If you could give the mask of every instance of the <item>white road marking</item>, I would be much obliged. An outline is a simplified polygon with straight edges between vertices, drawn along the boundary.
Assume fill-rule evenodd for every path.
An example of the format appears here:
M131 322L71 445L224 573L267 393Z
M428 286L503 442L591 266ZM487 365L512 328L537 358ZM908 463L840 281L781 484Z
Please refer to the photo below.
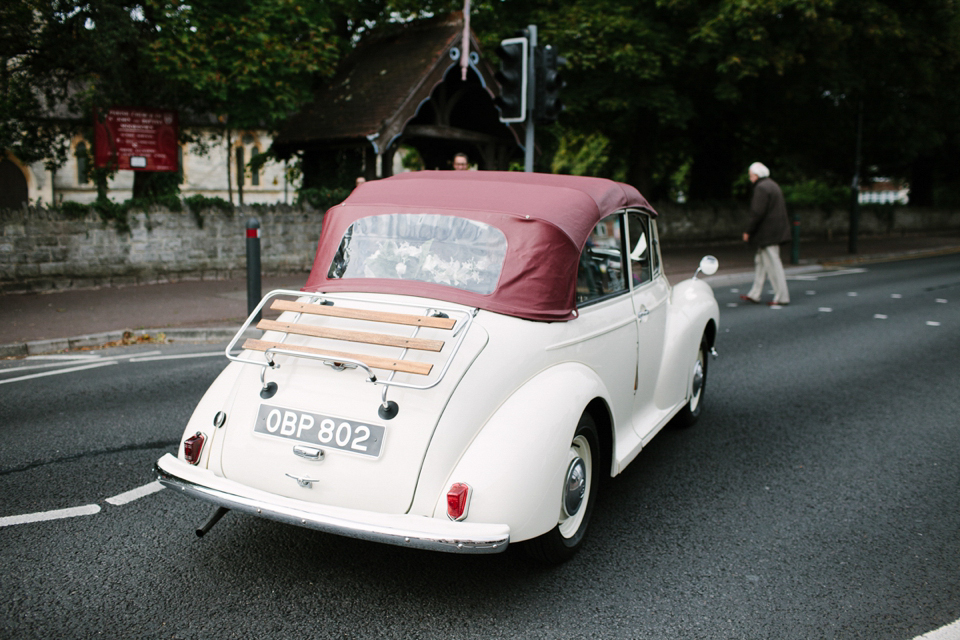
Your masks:
M52 359L56 361L43 364L31 365L0 370L0 375L7 373L61 367L70 364L81 362L100 363L105 364L122 358L115 356L106 359L99 355L67 356L58 355L56 356L29 356L24 360L37 360ZM163 353L160 349L141 353L128 359L131 362L144 362L152 360L204 357L216 355L222 355L222 352L173 355L153 357Z
M880 319L884 320L888 318L888 316L883 314L875 314L874 317L876 319Z
M43 360L72 361L95 360L103 358L100 354L58 354L54 355L37 355L27 356L24 360Z
M948 303L947 299L939 298L938 298L934 301L937 303L947 304Z
M53 520L88 515L93 515L100 512L101 506L94 504L83 506L16 516L11 516L0 518L0 527Z
M806 293L806 295L811 296L816 294L816 291L812 290L808 290L804 293Z
M106 502L113 505L120 506L159 491L164 488L158 480L153 482L106 499Z
M867 269L861 268L856 268L852 269L845 269L841 270L820 272L815 274L787 276L787 280L808 281L816 281L822 278L863 273L867 272Z
M832 312L832 308L826 307L821 307L817 310L820 312L827 313Z
M41 369L47 369L55 367L62 367L78 363L66 363L63 361L56 361L43 364L31 365L19 367L13 367L1 370L0 369L0 374ZM94 361L99 362L105 362L107 361L98 358Z
M927 321L926 324L928 326L932 326L934 327L941 326L941 324L940 322L932 321Z
M178 354L159 356L150 356L146 357L140 356L132 357L128 360L131 362L144 362L165 360L186 359L192 358L213 357L217 356L224 357L224 352L222 351L184 354Z
M76 507L0 518L0 528L8 526L90 515L95 515L101 511L101 507L95 504ZM106 499L107 503L117 506L121 506L160 491L164 488L157 480L148 484Z
M891 298L894 299L901 299L903 295L899 294L891 294Z
M38 373L18 377L0 380L0 384L4 384L42 377L74 372L101 367L105 366L119 364L114 360L107 360L81 366Z
M848 292L847 295L849 297L855 297L859 294L856 292Z
M727 305L726 306L730 308L734 308L740 305L737 304L739 303L735 303L731 302L732 303L727 303Z
M729 291L732 293L739 293L739 288L733 288Z
M927 633L917 637L913 640L960 640L960 619L936 630Z

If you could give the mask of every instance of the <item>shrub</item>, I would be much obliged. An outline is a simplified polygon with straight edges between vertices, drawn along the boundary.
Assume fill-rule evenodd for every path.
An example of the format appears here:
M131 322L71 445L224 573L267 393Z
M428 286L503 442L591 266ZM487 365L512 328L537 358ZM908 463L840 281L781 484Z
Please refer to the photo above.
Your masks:
M198 194L185 198L184 201L190 209L196 214L205 209L214 209L219 210L225 213L232 214L235 210L233 204L220 197L209 197Z
M350 194L350 190L345 188L332 188L322 187L318 188L301 189L298 194L297 204L301 205L307 204L316 209L324 211L340 203Z
M850 188L830 185L820 180L814 179L782 186L786 202L790 207L805 208L816 208L829 209L848 206L850 201Z

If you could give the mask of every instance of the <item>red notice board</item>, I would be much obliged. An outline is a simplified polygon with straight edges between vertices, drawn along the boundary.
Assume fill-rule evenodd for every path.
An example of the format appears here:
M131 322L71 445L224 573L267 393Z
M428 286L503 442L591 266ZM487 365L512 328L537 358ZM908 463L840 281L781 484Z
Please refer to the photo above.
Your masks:
M174 172L178 170L178 118L177 111L139 108L95 109L94 121L95 133L95 167L100 168L106 167L123 170L165 172Z

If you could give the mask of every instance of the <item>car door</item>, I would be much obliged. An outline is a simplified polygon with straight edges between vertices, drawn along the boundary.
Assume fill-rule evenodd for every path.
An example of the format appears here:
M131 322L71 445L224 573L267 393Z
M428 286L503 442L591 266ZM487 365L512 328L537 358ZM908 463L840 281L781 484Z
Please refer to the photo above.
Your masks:
M670 408L658 406L656 393L662 362L670 286L662 270L657 234L654 220L648 213L637 210L627 211L627 235L631 290L631 295L637 326L637 364L632 426L644 444L655 435Z
M631 435L636 365L637 327L628 278L629 270L625 254L626 240L624 226L624 214L620 212L603 218L594 228L580 256L576 289L576 297L579 317L577 323L582 353L579 357L590 364L603 379L608 388L618 437ZM636 438L623 438L627 442Z

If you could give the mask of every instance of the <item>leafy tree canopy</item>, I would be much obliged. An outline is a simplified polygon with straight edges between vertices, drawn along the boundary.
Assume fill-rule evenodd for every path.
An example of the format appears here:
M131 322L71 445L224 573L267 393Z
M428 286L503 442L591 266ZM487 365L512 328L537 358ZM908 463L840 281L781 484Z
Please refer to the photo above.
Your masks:
M172 81L201 108L211 113L227 116L231 127L240 128L262 126L273 127L309 99L314 77L331 74L339 57L337 42L331 32L333 25L322 3L302 3L295 0L209 0L194 5L175 0L146 0L156 29L149 47L157 71L168 81Z
M960 7L950 0L845 0L655 0L627 5L606 0L537 0L522 3L484 2L473 19L489 50L519 27L537 23L540 42L554 45L568 61L564 99L568 109L557 126L560 138L595 140L597 133L609 141L609 155L591 170L612 174L619 171L654 198L667 196L681 174L690 197L729 198L731 185L751 161L760 159L791 179L823 178L832 184L848 183L853 173L857 116L863 104L864 164L880 174L912 178L917 162L957 151L958 138L958 57L960 53ZM560 144L560 152L570 152L571 144Z
M304 5L293 0L203 0L193 5L171 0L6 0L0 7L0 149L9 149L26 161L63 157L64 130L50 125L58 122L77 129L77 119L90 124L93 108L114 106L172 108L199 118L219 116L235 127L274 126L309 97L314 78L332 73L339 55L338 40L323 2Z
M942 185L960 182L960 165L953 160L960 151L960 6L953 0L649 0L633 3L599 0L475 0L471 22L492 62L496 43L528 24L538 24L540 44L553 44L566 59L564 100L567 110L556 125L538 128L538 141L546 152L537 169L590 173L626 179L657 200L684 190L689 199L726 198L751 161L765 161L780 179L802 184L813 179L831 187L849 185L853 172L858 118L863 118L863 173L910 179L920 202L932 202ZM170 107L195 114L225 116L231 127L273 126L308 99L312 84L330 75L340 57L375 25L462 9L460 0L197 0L8 0L0 4L0 148L12 150L24 160L57 157L57 130L36 125L55 111L86 115L94 105Z

